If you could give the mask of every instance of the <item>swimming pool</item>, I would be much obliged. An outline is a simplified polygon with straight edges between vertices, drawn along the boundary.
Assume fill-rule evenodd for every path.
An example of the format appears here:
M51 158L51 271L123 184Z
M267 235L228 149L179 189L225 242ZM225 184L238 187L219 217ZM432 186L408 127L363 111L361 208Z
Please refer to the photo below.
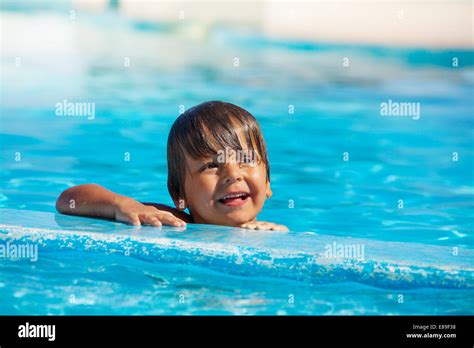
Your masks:
M413 243L385 242L370 240L319 235L312 232L281 233L202 225L192 225L185 231L175 228L165 227L162 231L147 226L139 230L118 223L36 212L2 209L2 219L11 223L0 227L0 239L11 246L37 246L37 253L23 254L23 258L2 260L2 276L0 280L1 310L3 314L200 314L271 314L275 315L388 314L468 314L472 305L474 250L464 251L462 257L453 257L451 248ZM350 257L328 257L327 250L335 245L364 245L363 254L355 254Z
M252 32L217 27L200 34L178 28L145 26L113 12L86 16L72 23L61 11L3 10L4 31L21 29L22 35L6 37L2 44L1 141L1 242L38 245L38 261L0 259L0 314L473 314L473 106L471 95L474 83L473 52L303 44L271 40ZM205 100L225 100L245 107L259 119L269 150L273 195L258 218L288 225L292 232L288 235L245 231L214 226L189 226L186 232L170 229L134 228L111 222L55 215L54 203L62 189L91 181L142 201L172 204L166 189L166 136L181 107L187 108ZM95 118L56 116L55 105L66 101L95 103ZM380 105L391 101L420 103L420 117L382 117ZM356 246L356 256L328 257L325 252L343 246ZM350 66L343 66L345 56L350 58ZM453 68L454 56L460 64Z

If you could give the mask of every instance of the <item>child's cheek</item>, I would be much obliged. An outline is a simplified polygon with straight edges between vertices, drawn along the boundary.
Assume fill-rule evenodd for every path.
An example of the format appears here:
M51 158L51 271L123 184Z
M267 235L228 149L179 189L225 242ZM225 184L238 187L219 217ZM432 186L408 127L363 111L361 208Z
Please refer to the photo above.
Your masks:
M255 205L259 207L259 209L262 207L265 201L266 180L265 173L263 176L261 170L256 170L250 175L249 180L249 187L254 197L254 199Z
M198 191L198 195L200 200L207 205L213 200L214 193L216 186L217 182L214 180L215 181L209 180L200 180L200 181L196 183L196 190Z

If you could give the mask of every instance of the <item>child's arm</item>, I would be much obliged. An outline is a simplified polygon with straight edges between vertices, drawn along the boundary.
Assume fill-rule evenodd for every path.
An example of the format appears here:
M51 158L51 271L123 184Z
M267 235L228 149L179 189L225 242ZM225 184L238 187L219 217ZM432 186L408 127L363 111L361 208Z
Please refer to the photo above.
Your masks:
M57 210L61 213L73 215L96 217L111 219L132 224L138 226L142 224L146 224L156 226L166 225L175 226L185 226L184 220L190 221L187 214L170 207L164 205L152 204L143 204L131 198L117 194L99 185L93 184L85 184L70 188L61 193L56 203Z

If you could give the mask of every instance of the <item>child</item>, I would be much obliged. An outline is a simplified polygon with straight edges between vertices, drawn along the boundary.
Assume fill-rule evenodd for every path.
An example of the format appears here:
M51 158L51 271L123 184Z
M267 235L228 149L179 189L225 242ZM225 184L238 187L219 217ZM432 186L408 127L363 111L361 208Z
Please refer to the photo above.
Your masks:
M79 185L65 190L57 200L56 207L60 213L113 219L138 226L144 224L158 227L164 225L182 227L189 223L212 224L232 226L250 229L289 231L285 226L256 220L257 215L261 210L266 199L271 197L270 180L270 172L266 147L260 128L255 118L247 111L233 104L217 101L213 101L200 104L188 110L176 119L169 133L167 148L168 172L168 189L176 208L154 203L141 203L131 198L114 193L98 185L92 184ZM184 211L188 207L189 214Z

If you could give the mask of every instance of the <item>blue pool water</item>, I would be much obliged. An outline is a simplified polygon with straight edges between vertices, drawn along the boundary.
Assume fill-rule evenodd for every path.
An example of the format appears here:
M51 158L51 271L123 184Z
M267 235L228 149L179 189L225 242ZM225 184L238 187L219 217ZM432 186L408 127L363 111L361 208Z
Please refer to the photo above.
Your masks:
M413 243L388 242L321 235L311 232L290 232L246 231L238 228L192 225L185 231L175 228L166 227L161 230L144 226L140 230L118 223L21 210L3 209L0 217L9 224L0 226L0 240L11 245L37 245L37 257L15 259L0 259L2 270L0 281L1 314L274 314L333 315L360 314L471 314L473 300L474 250L462 250L462 256L453 256L451 248ZM341 245L354 244L364 245L364 258L327 258L326 246L334 243Z
M203 31L184 26L149 27L113 12L80 15L72 22L64 9L44 11L3 8L1 115L0 242L38 245L38 261L0 259L0 314L474 314L473 192L473 111L474 64L472 51L439 51L290 43L268 39L253 31L216 27ZM187 108L206 100L218 99L241 105L257 116L269 148L273 195L258 218L285 224L292 230L286 235L201 225L189 226L187 231L146 228L138 230L118 223L55 215L54 203L62 189L92 181L139 200L172 204L166 189L166 137L181 105ZM55 116L55 104L64 100L96 103L96 118ZM421 118L380 116L380 104L389 100L421 103ZM332 244L364 246L364 259L324 257L325 247ZM343 57L350 57L350 66L342 67ZM452 67L453 56L458 58L459 67ZM124 67L124 57L130 58L130 67ZM130 153L130 161L124 161L124 153ZM239 67L234 66L234 57L239 57Z

